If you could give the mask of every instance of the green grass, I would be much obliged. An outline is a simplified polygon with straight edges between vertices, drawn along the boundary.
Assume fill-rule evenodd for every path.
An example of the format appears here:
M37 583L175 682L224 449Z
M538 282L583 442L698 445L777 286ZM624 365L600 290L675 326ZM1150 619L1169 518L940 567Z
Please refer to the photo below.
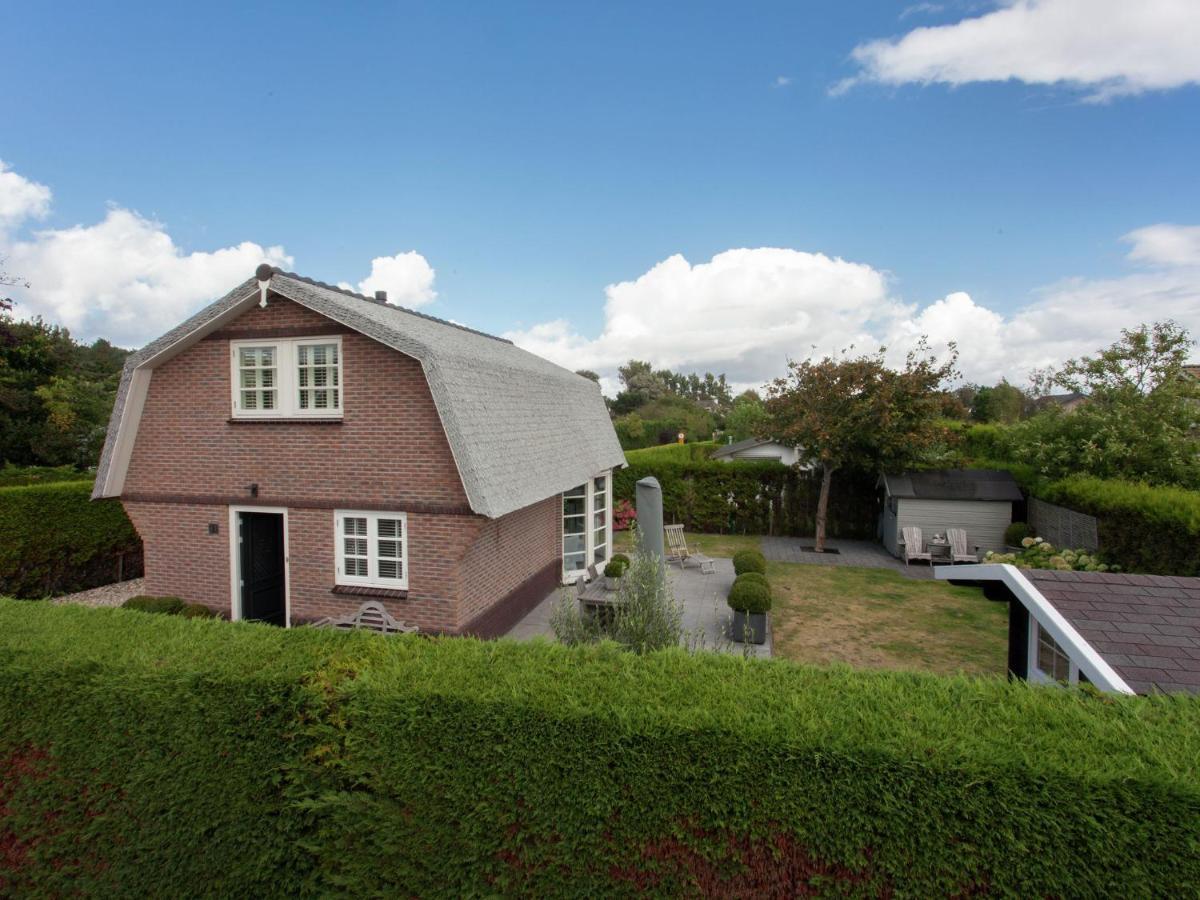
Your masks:
M1004 675L1006 666L1007 640L1007 605L985 599L981 590L910 578L885 569L817 566L787 563L769 563L768 572L776 596L772 614L774 656L800 662L818 664L845 663L856 667L919 670L941 674Z
M755 535L704 534L688 532L685 537L689 550L714 557L731 558L737 551L746 549L761 550L760 536ZM619 552L630 553L632 549L631 531L614 532L614 548Z

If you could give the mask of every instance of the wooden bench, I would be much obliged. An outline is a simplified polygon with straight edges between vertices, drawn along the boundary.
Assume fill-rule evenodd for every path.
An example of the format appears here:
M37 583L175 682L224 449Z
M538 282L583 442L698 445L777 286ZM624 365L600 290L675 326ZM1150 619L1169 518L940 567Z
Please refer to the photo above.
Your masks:
M379 601L367 601L361 605L357 611L338 617L328 617L312 622L313 627L323 627L344 630L355 630L360 629L373 631L383 634L414 633L420 631L417 625L408 625L393 618Z

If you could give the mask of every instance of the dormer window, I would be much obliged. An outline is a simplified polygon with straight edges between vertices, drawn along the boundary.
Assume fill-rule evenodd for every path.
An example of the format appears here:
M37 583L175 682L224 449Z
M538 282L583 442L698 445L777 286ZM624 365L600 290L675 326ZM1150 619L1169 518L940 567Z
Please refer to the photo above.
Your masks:
M301 339L243 340L231 341L232 413L235 418L340 418L342 413L341 337L333 336Z

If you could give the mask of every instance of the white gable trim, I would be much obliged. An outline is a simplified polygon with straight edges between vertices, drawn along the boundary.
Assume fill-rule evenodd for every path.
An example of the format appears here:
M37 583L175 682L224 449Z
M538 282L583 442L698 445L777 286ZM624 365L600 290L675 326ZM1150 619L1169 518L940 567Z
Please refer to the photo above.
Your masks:
M1010 564L979 564L975 565L935 567L935 577L940 580L997 581L1004 583L1034 618L1054 639L1092 683L1101 689L1131 695L1136 693L1038 589L1017 567Z

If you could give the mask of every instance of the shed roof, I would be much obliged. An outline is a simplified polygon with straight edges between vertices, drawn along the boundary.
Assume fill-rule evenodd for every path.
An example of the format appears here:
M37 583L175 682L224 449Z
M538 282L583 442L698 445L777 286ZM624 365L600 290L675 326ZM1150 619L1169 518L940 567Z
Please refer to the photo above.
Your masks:
M1154 691L1200 693L1200 578L1030 569L1024 574L1138 694Z
M761 439L751 438L724 445L713 451L709 458L721 458L734 455L739 452L773 443L770 439Z
M597 384L497 337L273 268L269 285L270 294L284 297L420 361L473 512L495 518L581 484L600 471L624 465L624 457ZM150 371L258 302L259 283L253 277L127 359L97 474L95 497L120 495Z
M1018 501L1024 498L1011 473L1001 470L969 469L943 469L897 474L885 474L882 479L889 495L898 498L934 500Z

